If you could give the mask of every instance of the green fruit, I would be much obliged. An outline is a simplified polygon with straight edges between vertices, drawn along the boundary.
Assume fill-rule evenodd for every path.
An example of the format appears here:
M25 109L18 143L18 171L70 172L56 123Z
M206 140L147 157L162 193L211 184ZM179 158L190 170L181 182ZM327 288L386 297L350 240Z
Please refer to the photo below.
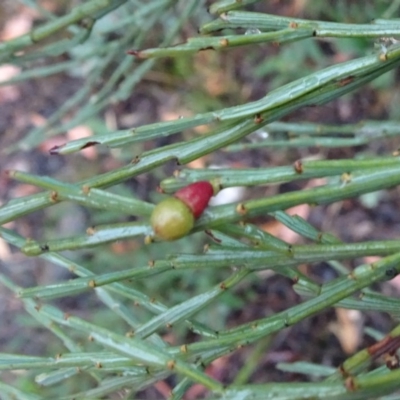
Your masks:
M174 197L170 197L159 203L154 209L151 216L151 224L156 235L158 237L164 240L174 240L184 236L194 227L194 217L190 208L179 199Z

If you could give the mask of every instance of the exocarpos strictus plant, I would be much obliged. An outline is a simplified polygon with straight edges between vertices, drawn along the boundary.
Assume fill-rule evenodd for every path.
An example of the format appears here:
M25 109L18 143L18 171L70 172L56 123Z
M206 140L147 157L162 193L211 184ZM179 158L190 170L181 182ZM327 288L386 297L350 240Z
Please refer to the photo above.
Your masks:
M196 398L225 399L396 399L400 394L398 350L400 346L400 301L397 277L400 272L400 242L394 230L372 229L370 237L354 240L353 232L359 231L352 218L341 230L320 222L329 220L329 204L344 210L364 209L372 216L383 200L389 203L400 182L400 160L396 141L400 134L395 91L399 89L395 71L400 64L398 1L356 2L285 2L271 15L271 5L255 0L224 0L212 2L155 0L150 2L98 0L78 1L55 10L42 1L16 1L37 16L30 32L0 43L0 60L20 72L0 85L24 85L62 73L79 80L80 87L32 130L26 130L0 150L4 159L1 184L8 189L0 210L2 248L9 249L0 276L5 304L13 304L13 321L35 331L22 330L0 352L0 398L8 399ZM108 122L125 106L135 104L131 96L141 91L171 98L175 89L193 108L192 112L158 120L150 111L144 124ZM314 119L326 104L360 104L353 94L367 91L389 101L382 119L367 117L370 109L348 121ZM357 332L361 339L339 358L332 355L340 346L315 331L334 332L334 310L354 310L366 320ZM27 151L32 156L50 142L45 158L60 160L67 175L18 169L9 158ZM59 230L54 222L74 215L55 212L68 202L88 220L88 228L78 224L71 235ZM213 89L230 73L228 96L190 97L208 85L201 70L218 77ZM288 283L277 310L268 301L273 278ZM217 193L236 187L245 188L245 197L219 204ZM74 171L75 154L96 149L98 157L85 159L85 174ZM66 275L34 280L41 261L46 268L65 270ZM77 138L65 133L83 124L91 127L92 135ZM29 281L21 281L13 272L29 260ZM300 206L321 216L312 220L296 213ZM15 195L14 187L35 187L34 192ZM372 315L385 321L385 326L374 325ZM22 343L31 341L39 347L27 350ZM333 319L324 325L317 321L320 315ZM235 89L235 85L251 87L250 91ZM298 121L303 116L313 116L312 121ZM235 103L233 93L242 95ZM173 175L171 165L179 169Z

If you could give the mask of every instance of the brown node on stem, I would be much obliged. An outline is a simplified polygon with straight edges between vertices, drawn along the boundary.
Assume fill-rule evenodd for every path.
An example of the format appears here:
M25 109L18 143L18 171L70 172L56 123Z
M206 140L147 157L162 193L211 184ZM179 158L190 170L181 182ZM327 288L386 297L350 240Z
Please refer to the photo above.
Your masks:
M219 286L221 290L226 290L227 288L225 283L223 281Z
M41 246L40 244L40 249L42 252L46 252L50 250L49 246L46 244L42 244Z
M292 21L289 23L289 27L294 29L297 28L298 28L298 23L294 21Z
M248 212L247 211L244 204L243 203L239 203L236 208L236 212L242 215L244 215Z
M145 59L148 58L142 51L136 50L130 50L126 51L126 54L134 56L137 58L141 59Z
M295 172L299 174L302 174L304 172L303 168L303 164L301 160L298 160L293 164Z
M186 354L188 352L188 348L186 344L185 344L181 346L180 349L181 352Z
M258 124L262 123L264 119L262 118L261 114L256 114L254 118L254 123Z
M68 313L64 313L64 317L63 315L64 319L64 320L68 320L69 319L71 315Z
M349 374L344 367L342 363L338 368L338 372L340 373L342 377L347 378L345 377L349 377Z
M171 360L167 362L167 368L171 370L173 370L175 367L176 362L173 360Z
M152 268L155 266L155 261L153 260L149 260L148 265L151 269Z
M89 227L88 229L87 227L86 233L87 235L91 236L95 234L96 232L95 227Z
M91 288L95 288L97 286L95 280L91 280L88 282L88 286Z
M131 330L129 331L124 335L129 338L130 338L134 337L134 332L135 331Z
M387 61L388 59L387 54L386 52L382 52L379 56L379 60L382 61Z
M214 196L218 194L223 188L223 186L221 182L221 178L217 177L219 178L214 178L209 181L213 189L213 194Z
M343 173L341 176L341 181L346 184L351 182L352 178L351 174L349 173Z
M182 163L179 157L173 157L173 159L178 166L179 166L183 164L184 164L184 162Z
M224 47L228 46L229 44L229 43L228 39L224 38L223 37L220 41L220 45Z
M91 189L89 185L83 185L82 188L82 192L84 195L88 195L89 194Z
M353 377L348 377L345 381L345 386L348 391L353 392L357 390L357 387L355 381Z
M58 192L54 191L53 190L50 194L50 201L54 203L58 202Z
M354 81L355 77L353 76L349 76L347 77L342 79L338 81L338 86L341 87L345 86L349 84Z
M135 164L139 163L140 159L140 156L135 156L135 157L131 162L131 164Z
M357 280L357 279L356 275L352 272L350 272L347 276L348 278L353 280Z
M149 235L147 235L146 237L145 235L144 242L147 246L148 245L154 242L154 237L153 237Z
M79 26L83 27L85 29L89 29L93 26L93 22L94 22L92 18L87 17L85 18L84 18L78 22ZM72 34L70 33L68 37L68 39L72 39Z

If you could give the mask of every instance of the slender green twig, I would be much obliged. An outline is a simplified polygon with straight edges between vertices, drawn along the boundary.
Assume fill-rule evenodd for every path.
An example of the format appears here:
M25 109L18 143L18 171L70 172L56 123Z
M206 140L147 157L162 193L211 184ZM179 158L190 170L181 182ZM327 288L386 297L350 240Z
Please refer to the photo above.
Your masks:
M103 13L108 12L122 5L127 0L118 0L114 1L108 0L91 0L76 7L67 15L56 19L36 28L29 33L0 44L0 53L12 53L28 46L39 42L53 35L57 32L64 29L69 26L87 19L95 19L101 16Z

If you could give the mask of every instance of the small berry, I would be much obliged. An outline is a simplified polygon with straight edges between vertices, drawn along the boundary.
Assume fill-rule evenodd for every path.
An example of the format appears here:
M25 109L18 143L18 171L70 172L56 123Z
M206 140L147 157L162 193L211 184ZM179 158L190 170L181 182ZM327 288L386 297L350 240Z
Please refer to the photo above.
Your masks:
M166 240L174 240L185 236L194 226L195 219L199 218L207 206L210 199L213 195L213 187L209 182L201 181L189 185L177 191L174 196L161 201L154 209L151 216L151 224L156 235L160 238Z
M184 236L191 230L194 224L194 218L190 209L180 200L174 197L170 197L159 203L155 208L151 216L151 224L156 235L165 240L174 240Z

